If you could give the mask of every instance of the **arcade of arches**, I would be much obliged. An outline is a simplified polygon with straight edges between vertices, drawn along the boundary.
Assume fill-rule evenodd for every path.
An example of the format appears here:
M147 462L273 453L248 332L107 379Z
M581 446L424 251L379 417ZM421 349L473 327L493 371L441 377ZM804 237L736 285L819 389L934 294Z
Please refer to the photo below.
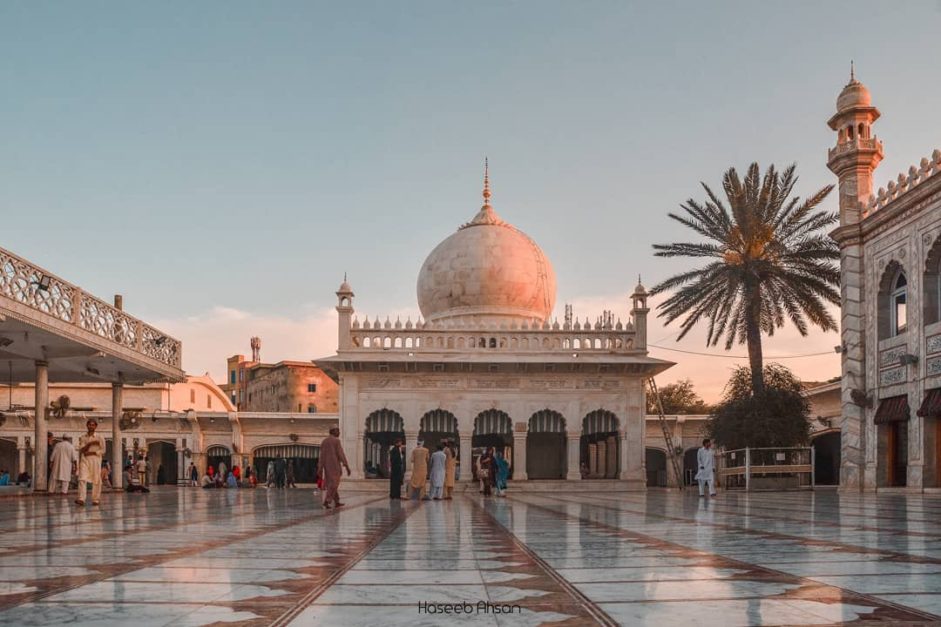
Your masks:
M420 417L418 433L407 434L403 416L393 409L383 408L372 412L366 417L363 434L363 470L365 478L388 478L390 473L389 449L397 439L405 440L408 457L419 439L431 451L442 441L454 441L460 467L462 459L471 459L471 475L464 474L464 479L476 478L476 460L488 447L502 452L510 464L510 478L530 480L591 479L621 479L620 443L622 436L619 417L611 411L598 409L586 414L580 422L581 431L573 434L567 430L567 421L561 412L549 409L535 411L526 422L515 422L506 411L493 408L479 412L473 419L473 429L468 433L460 431L458 418L450 411L440 408L427 411Z

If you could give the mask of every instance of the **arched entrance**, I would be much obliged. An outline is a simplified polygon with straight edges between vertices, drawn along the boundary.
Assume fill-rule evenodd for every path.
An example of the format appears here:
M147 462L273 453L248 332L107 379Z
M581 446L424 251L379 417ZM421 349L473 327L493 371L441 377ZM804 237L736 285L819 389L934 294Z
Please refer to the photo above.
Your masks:
M698 448L690 448L685 451L683 459L684 479L685 485L692 485L697 483L695 477L698 472Z
M503 451L504 455L510 466L509 478L513 477L513 445L512 422L508 414L500 410L490 409L482 412L475 418L473 435L472 437L474 478L476 479L476 460L486 448L492 447L497 451Z
M455 450L459 457L458 432L458 425L456 417L450 412L442 409L436 409L428 412L421 418L420 424L419 439L423 441L426 448L433 453L438 443L446 439L455 441Z
M647 479L647 487L667 487L667 462L666 453L659 449L647 447L645 450L645 463Z
M316 474L319 457L319 446L303 444L277 444L275 445L264 445L253 449L253 465L259 482L266 481L268 463L281 459L286 459L285 469L288 464L293 464L295 483L316 483Z
M177 454L176 449L174 444L164 441L155 441L148 444L148 457L150 464L149 480L151 484L164 485L176 485L178 477Z
M404 421L401 415L393 410L385 408L373 412L366 418L364 442L364 470L366 478L386 478L390 477L389 456L389 450L396 438L404 438Z
M208 448L206 453L207 461L207 470L210 465L214 471L218 471L220 463L224 463L227 469L231 469L231 452L227 447L219 445L213 445Z
M566 442L565 419L559 412L546 409L534 413L529 420L526 444L526 462L528 479L565 479L567 470L566 457Z
M841 434L839 430L832 430L812 436L811 445L814 450L815 485L839 485L839 480L841 457Z
M596 479L616 479L620 470L619 465L618 418L614 413L600 408L588 414L583 419L582 433L580 445L580 457L581 463L587 470L587 478Z

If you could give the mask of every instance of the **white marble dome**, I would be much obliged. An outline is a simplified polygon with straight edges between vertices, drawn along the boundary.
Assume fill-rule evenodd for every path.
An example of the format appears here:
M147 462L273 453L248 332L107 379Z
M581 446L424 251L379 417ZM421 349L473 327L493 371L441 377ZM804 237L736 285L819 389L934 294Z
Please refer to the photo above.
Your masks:
M556 278L550 262L537 244L524 233L499 218L491 207L489 186L485 180L484 205L472 221L460 227L458 231L440 243L427 257L419 273L417 285L418 302L422 314L428 322L450 318L463 318L468 321L496 323L517 319L547 321L554 307L556 294Z

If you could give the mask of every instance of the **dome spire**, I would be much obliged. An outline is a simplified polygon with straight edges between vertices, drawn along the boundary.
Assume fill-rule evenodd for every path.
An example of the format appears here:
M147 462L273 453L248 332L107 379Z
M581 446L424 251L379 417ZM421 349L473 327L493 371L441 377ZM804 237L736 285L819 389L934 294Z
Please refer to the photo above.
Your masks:
M855 82L855 77L854 62L851 58L851 66L850 79L850 83Z
M490 202L492 196L489 179L489 162L487 157L485 157L484 184L482 194L484 202L480 209L471 221L461 226L461 229L477 225L507 225L504 221L497 216Z
M484 207L490 207L490 203L491 193L489 179L489 166L488 159L485 155L484 185L482 193L484 201Z

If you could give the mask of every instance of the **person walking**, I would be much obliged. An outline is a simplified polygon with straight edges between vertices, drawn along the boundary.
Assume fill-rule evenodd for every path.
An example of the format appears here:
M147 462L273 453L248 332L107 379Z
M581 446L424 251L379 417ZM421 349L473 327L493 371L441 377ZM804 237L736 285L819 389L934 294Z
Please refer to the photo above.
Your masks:
M111 477L111 470L109 462L107 460L103 460L102 463L101 473L102 487L110 490L113 489L113 485Z
M276 481L275 474L275 467L274 460L269 460L267 464L265 482L266 480L266 487L271 488Z
M195 487L199 484L199 476L198 471L193 462L191 462L189 469L189 476L192 486Z
M493 453L493 448L491 447L486 449L479 459L479 466L480 470L478 475L482 484L484 496L491 496L495 477L494 478L495 471Z
M507 482L509 475L509 464L502 451L498 451L495 456L494 460L495 476L495 491L497 496L505 496L505 492L507 487Z
M440 442L436 447L436 451L431 456L430 470L431 498L434 500L442 500L446 472L447 456L444 450L444 445Z
M401 499L402 488L406 466L405 462L404 443L401 438L397 438L394 443L390 451L390 498L395 499Z
M445 443L445 448L444 450L446 457L444 492L443 498L450 501L453 497L453 490L455 485L457 464L457 459L453 440L448 439Z
M80 438L78 451L80 456L78 478L78 497L75 503L84 507L87 491L87 484L92 483L92 505L96 506L100 505L100 500L102 485L102 459L106 446L104 438L96 432L98 424L94 419L89 419L86 424L87 433Z
M699 490L699 496L704 497L704 489L708 483L710 496L716 496L715 479L715 454L711 444L711 440L707 438L702 441L702 446L697 453L697 460L699 468L695 478L698 482Z
M412 472L409 484L411 498L418 499L423 499L427 498L425 492L428 473L429 452L424 446L423 441L419 440L416 447L412 452L410 463Z
M56 493L67 494L71 479L76 469L77 453L69 437L64 434L62 438L53 448L50 460L52 470L50 476L49 493Z
M295 477L295 471L293 458L292 460L288 460L286 468L286 488L296 488Z
M321 444L318 466L318 476L323 478L324 488L323 507L329 509L332 503L335 508L343 507L338 491L342 476L341 468L345 468L347 476L352 474L339 437L340 432L338 427L334 427L329 430L329 435Z
M141 455L138 460L136 464L136 469L140 485L144 487L148 486L147 475L147 468L148 464L146 460L146 456Z

